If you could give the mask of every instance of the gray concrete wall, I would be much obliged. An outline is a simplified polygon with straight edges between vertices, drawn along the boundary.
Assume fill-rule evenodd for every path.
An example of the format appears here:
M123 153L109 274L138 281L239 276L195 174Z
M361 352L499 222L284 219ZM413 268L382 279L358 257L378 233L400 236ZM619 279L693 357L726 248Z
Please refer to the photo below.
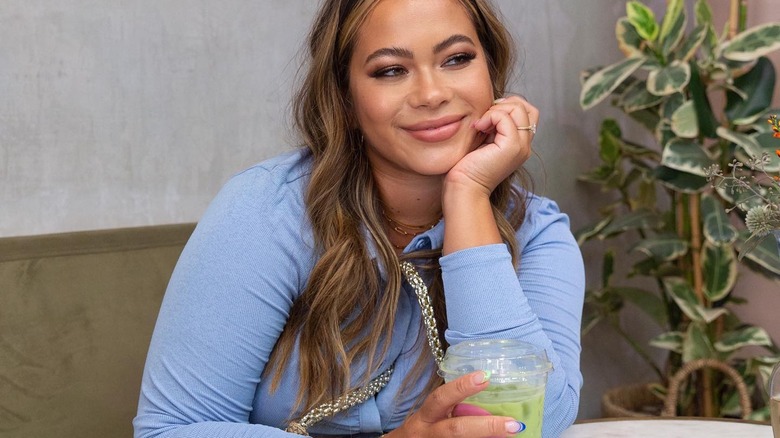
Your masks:
M4 0L0 6L0 237L56 232L196 221L227 177L255 162L292 148L296 140L289 130L289 100L298 63L296 57L317 3L312 0ZM605 104L584 114L580 109L578 72L584 68L614 62L621 56L614 43L614 21L625 13L623 0L497 0L522 50L518 78L512 90L525 96L543 111L535 144L537 155L528 165L534 176L537 191L553 198L571 215L574 230L596 218L595 205L603 203L597 192L574 179L599 161L595 147L600 120L607 115L619 116ZM616 384L653 379L650 372L611 331L599 329L584 340L583 365L586 380L580 418L598 417L602 390ZM776 0L751 0L751 23L780 19ZM776 283L751 278L749 299L780 299ZM652 336L654 329L649 321L633 316L626 319L631 329ZM600 255L592 246L585 251L589 276L595 281ZM776 318L764 317L776 338L780 338ZM651 0L654 9L664 6L665 0ZM711 2L720 9L726 2Z
M295 139L289 134L288 102L298 64L295 59L317 3L311 0L272 1L236 0L132 0L5 0L0 8L0 236L40 234L63 231L195 221L227 177L250 164L292 147ZM524 58L514 90L524 94L543 110L540 134L535 142L542 161L552 170L544 190L575 212L585 207L572 179L593 156L588 146L596 125L585 123L576 104L579 86L576 74L582 67L618 56L611 39L614 20L623 10L621 2L610 0L569 1L498 0L522 48ZM596 111L584 117L597 119Z

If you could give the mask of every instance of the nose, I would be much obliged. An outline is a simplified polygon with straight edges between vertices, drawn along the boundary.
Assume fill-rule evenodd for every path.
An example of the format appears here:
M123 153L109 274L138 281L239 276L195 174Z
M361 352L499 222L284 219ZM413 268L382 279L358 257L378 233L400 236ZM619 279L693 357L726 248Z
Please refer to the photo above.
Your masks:
M436 71L420 71L416 76L414 82L414 89L410 96L410 103L414 108L423 107L436 108L445 103L451 98L451 91L445 80L438 75Z

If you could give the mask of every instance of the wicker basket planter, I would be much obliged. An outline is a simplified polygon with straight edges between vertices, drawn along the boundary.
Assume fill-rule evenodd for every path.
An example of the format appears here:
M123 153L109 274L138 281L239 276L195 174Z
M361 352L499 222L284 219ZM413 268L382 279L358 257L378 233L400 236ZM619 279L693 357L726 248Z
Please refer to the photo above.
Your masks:
M649 390L649 384L634 384L612 388L603 394L601 402L603 417L642 417L659 416L663 408L663 402Z
M686 379L694 372L706 368L719 371L731 379L736 385L742 412L742 418L748 418L753 410L748 390L744 381L736 370L721 361L710 359L698 359L685 364L669 381L668 389L669 393L665 401L660 399L650 391L649 384L637 384L617 387L609 390L602 397L602 414L606 417L638 417L661 416L674 416L681 384Z

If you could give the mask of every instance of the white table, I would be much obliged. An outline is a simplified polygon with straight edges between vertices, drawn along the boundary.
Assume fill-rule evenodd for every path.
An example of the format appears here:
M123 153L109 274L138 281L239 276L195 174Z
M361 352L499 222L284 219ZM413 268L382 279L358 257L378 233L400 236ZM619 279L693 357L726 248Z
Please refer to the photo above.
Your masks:
M692 417L672 417L664 418L660 417L638 418L628 417L626 418L611 418L595 420L587 420L572 426L562 434L560 438L608 438L617 437L682 438L773 438L772 427L766 424L746 421Z

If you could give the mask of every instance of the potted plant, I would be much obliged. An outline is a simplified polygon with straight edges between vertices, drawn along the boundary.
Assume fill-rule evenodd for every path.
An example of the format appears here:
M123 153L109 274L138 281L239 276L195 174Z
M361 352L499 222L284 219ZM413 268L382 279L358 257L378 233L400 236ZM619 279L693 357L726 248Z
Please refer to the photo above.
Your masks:
M617 330L657 373L659 382L650 388L661 400L667 396L669 380L687 366L698 361L715 361L736 370L758 405L751 418L768 419L767 397L761 386L780 357L780 351L764 329L738 320L729 307L739 301L732 293L736 287L740 249L747 267L775 279L780 278L780 256L774 241L753 239L745 228L745 212L758 201L746 191L708 180L720 169L728 169L729 164L761 157L762 169L740 168L737 178L759 171L773 177L780 169L773 132L766 124L775 83L775 67L763 56L780 47L780 23L770 23L745 30L745 1L733 0L728 28L719 36L707 0L686 5L685 0L668 0L662 22L658 23L652 10L639 1L627 1L627 16L617 21L616 38L625 60L584 71L580 104L586 110L611 97L611 104L625 113L627 121L603 120L599 140L600 165L580 178L601 187L609 198L598 221L576 233L580 245L592 240L630 242L628 251L635 262L626 270L615 264L616 249L605 250L601 283L587 291L583 332L603 321ZM738 389L740 383L708 368L692 373L680 387L676 413L709 416L740 416ZM666 363L656 364L646 348L623 330L618 316L626 303L636 304L659 324L663 332L650 341L650 345L668 351ZM650 145L623 134L628 119L649 131ZM763 354L745 357L734 354L749 346L762 348ZM767 194L759 183L750 179L749 184L762 194ZM646 278L651 287L634 285L637 278ZM693 6L691 20L686 8Z
M729 165L730 170L726 175L717 163L705 169L708 179L717 190L730 194L729 197L739 199L732 209L740 209L744 214L744 222L750 235L742 252L740 258L760 244L762 240L774 236L780 252L780 176L769 174L766 169L771 162L769 153L765 152L759 157L751 156L746 160L734 159ZM772 114L767 121L772 127L773 137L780 138L780 123L776 114ZM780 141L775 153L780 159Z

